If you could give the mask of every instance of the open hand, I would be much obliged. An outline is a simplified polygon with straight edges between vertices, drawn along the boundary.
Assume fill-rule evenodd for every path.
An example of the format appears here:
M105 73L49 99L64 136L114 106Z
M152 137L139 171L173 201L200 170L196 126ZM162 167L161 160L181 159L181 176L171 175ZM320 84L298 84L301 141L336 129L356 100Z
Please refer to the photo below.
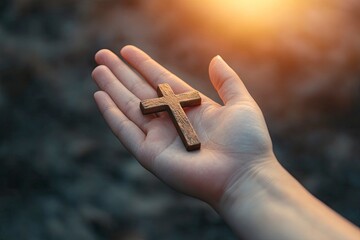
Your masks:
M95 58L99 66L94 69L93 78L101 90L94 95L97 104L106 121L116 136L144 167L153 173L163 181L177 190L201 199L213 205L217 203L234 182L251 176L252 172L272 161L272 145L264 119L259 108L248 92L237 74L218 56L212 59L209 68L210 80L224 103L223 107L201 93L202 105L185 109L187 115L201 142L201 149L197 151L187 152L170 118L166 112L155 115L142 115L139 106L140 100L157 97L156 90L159 83L168 83L176 94L193 90L190 86L160 65L139 49L133 46L126 46L121 51L122 56L132 68L127 65L109 50L102 50L97 53Z

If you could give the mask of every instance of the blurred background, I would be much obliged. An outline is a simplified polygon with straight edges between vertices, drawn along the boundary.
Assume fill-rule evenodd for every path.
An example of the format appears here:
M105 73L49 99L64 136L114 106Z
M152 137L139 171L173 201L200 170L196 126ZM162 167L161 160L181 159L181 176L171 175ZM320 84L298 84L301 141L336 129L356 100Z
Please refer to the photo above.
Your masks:
M141 167L125 150L107 128L94 103L92 95L97 88L91 79L91 72L95 65L93 57L98 49L107 48L117 52L126 44L133 44L143 49L161 63L205 94L218 99L208 79L208 64L212 57L219 54L237 71L264 112L273 141L276 154L281 163L312 193L353 223L360 226L360 0L249 0L199 1L151 0L0 0L0 240L25 239L127 239L235 239L234 235L212 209L199 201L174 192Z

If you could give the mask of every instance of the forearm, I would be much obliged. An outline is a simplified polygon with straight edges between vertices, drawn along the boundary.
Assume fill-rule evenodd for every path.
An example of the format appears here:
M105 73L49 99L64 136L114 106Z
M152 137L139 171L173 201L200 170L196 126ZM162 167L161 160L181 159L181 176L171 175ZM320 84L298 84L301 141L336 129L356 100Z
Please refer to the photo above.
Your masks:
M356 227L329 208L314 197L306 190L285 170L275 161L271 161L270 166L265 166L261 169L254 170L238 181L234 182L224 195L217 209L224 218L237 234L247 239L275 239L279 240L284 239L340 239L360 239L360 232Z

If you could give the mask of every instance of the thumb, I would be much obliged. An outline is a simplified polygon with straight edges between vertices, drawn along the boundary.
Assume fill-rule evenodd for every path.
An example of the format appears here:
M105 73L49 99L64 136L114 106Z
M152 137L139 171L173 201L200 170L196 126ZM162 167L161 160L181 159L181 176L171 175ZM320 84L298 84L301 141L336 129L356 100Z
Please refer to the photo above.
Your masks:
M209 68L209 73L210 79L214 87L218 93L225 105L232 105L237 103L240 101L247 100L251 99L251 97L242 81L232 68L219 56L214 57L210 63Z

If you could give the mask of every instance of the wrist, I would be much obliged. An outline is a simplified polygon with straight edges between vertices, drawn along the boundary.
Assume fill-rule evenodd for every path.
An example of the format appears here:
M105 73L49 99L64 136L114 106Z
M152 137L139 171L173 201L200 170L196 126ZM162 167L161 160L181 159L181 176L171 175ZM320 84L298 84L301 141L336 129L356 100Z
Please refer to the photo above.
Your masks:
M248 202L256 202L261 199L262 196L275 195L277 191L276 189L280 187L279 183L283 183L287 173L279 163L274 155L273 155L265 159L262 159L259 164L240 169L238 173L233 176L228 182L222 196L214 207L218 212L225 212L230 209L235 205L239 208L239 204L244 205Z
M359 230L325 205L315 198L306 190L279 164L274 156L273 159L269 159L262 164L252 168L247 171L238 178L233 180L229 185L218 204L214 208L219 213L238 235L250 239L358 239L359 235Z
M244 229L253 236L258 231L257 226L270 226L269 222L273 221L273 214L280 208L293 205L294 201L299 190L306 192L301 186L278 162L274 155L268 159L262 160L261 163L248 169L230 182L227 188L217 206L213 206L218 212L239 235L243 234Z

